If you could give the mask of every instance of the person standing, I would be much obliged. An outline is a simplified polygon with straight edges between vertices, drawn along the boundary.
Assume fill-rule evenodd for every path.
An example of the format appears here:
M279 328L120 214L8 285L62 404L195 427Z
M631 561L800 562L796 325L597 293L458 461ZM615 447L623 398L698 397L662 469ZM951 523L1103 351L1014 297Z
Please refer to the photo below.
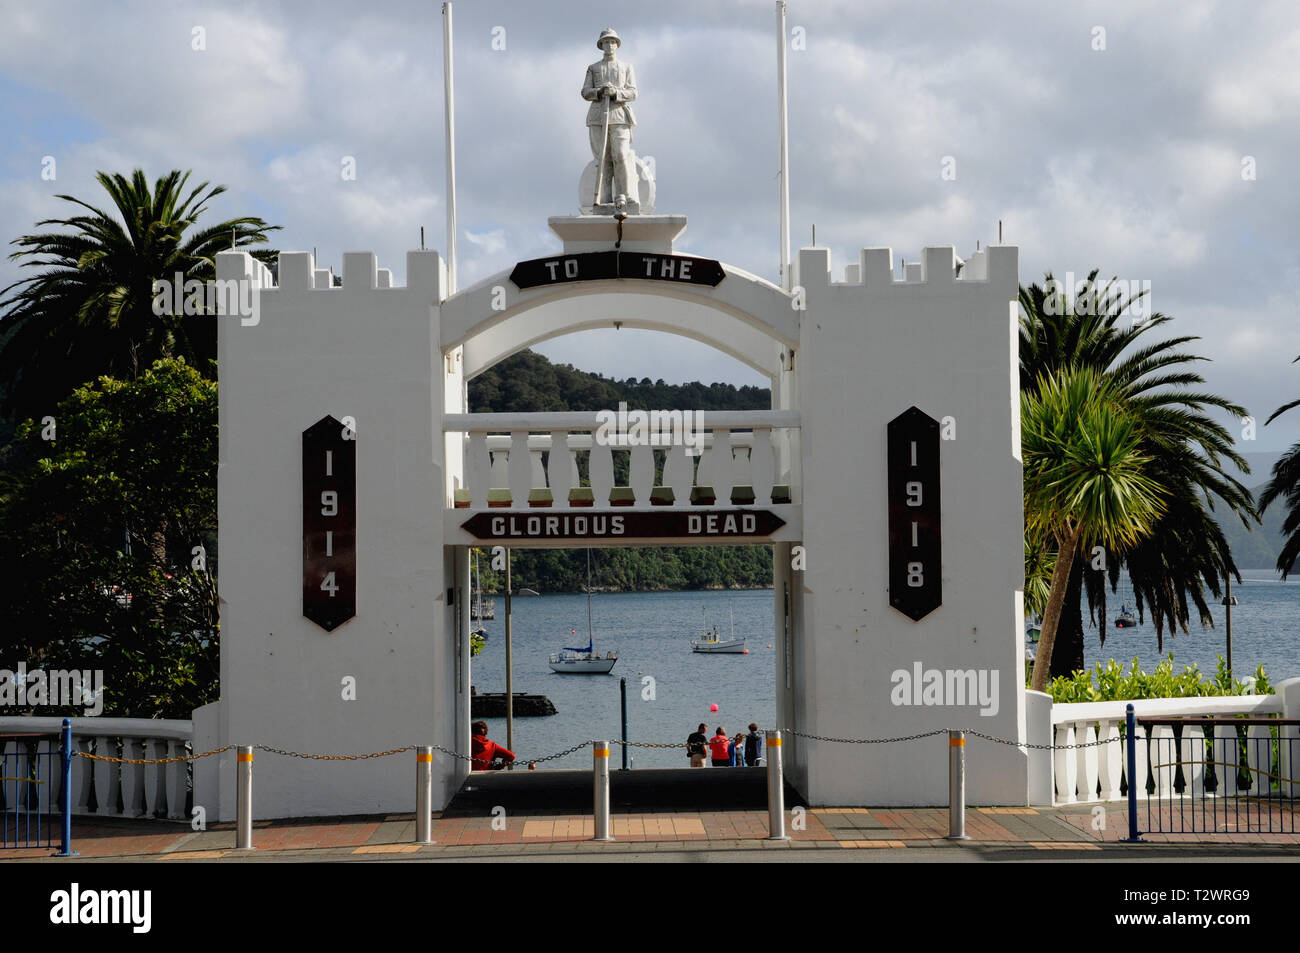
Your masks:
M757 766L764 749L764 740L756 723L750 723L749 728L749 734L745 737L744 756L745 764L749 766Z
M705 733L706 725L702 722L696 731L689 735L687 741L687 751L690 767L706 767L706 753L707 737Z
M718 726L714 737L709 742L713 767L727 767L730 763L729 745L730 741L726 734L725 730L722 726Z

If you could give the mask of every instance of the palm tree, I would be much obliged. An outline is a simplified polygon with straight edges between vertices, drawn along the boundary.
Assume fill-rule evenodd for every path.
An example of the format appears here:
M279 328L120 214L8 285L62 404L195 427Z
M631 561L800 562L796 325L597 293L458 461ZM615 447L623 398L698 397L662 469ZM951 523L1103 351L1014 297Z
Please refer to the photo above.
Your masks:
M197 225L212 199L227 190L204 182L185 194L190 172L170 171L150 188L143 171L137 168L130 177L100 172L95 177L111 198L116 216L71 195L57 196L86 210L69 218L40 220L36 226L61 226L65 231L25 235L10 242L20 248L9 257L41 272L14 282L0 293L0 381L5 382L4 409L21 417L47 413L76 387L104 375L133 379L160 358L181 357L203 373L216 355L216 326L212 316L156 315L153 309L153 282L158 280L214 278L214 257L219 250L262 243L273 228L257 217L245 216L207 225ZM253 252L260 260L269 261L275 251Z
M1034 392L1021 394L1022 448L1026 523L1029 533L1051 534L1057 541L1057 553L1033 671L1032 689L1045 690L1072 563L1081 546L1099 543L1111 549L1131 545L1149 530L1163 510L1162 488L1145 473L1151 458L1143 452L1143 435L1138 421L1112 385L1092 368L1068 368L1037 380Z
M1113 280L1099 286L1095 269L1086 278L1091 291L1081 303L1068 300L1049 272L1044 287L1034 285L1020 289L1020 353L1022 393L1034 393L1039 378L1065 368L1089 367L1103 375L1140 421L1151 476L1166 490L1165 515L1155 523L1151 533L1122 552L1106 552L1105 572L1091 570L1091 561L1076 557L1071 567L1061 632L1063 650L1055 654L1054 676L1083 667L1082 593L1086 591L1093 618L1101 618L1101 639L1104 646L1107 578L1114 589L1122 566L1127 565L1139 614L1149 609L1161 651L1167 622L1186 631L1193 603L1203 626L1213 625L1205 594L1206 585L1217 598L1222 580L1236 571L1226 538L1211 514L1218 499L1246 525L1257 516L1249 490L1222 470L1228 462L1249 471L1226 429L1206 413L1216 409L1241 417L1246 409L1217 395L1194 389L1206 382L1190 365L1205 359L1180 348L1199 338L1187 335L1146 343L1141 336L1173 320L1160 312L1130 323L1124 315L1140 308L1145 291L1120 295Z
M1300 552L1300 444L1296 444L1274 465L1270 481L1265 487L1258 501L1260 514L1277 498L1285 496L1288 513L1283 524L1283 531L1287 536L1276 565L1284 581L1291 571ZM1265 421L1266 426L1283 413L1299 405L1300 398L1280 407ZM1298 356L1292 363L1300 361Z

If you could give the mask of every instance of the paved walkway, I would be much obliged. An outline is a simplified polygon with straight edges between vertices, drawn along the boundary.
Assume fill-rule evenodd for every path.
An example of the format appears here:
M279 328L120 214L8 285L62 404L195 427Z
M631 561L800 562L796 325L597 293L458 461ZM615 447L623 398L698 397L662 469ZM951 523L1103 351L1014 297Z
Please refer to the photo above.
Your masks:
M948 859L963 859L950 852L1002 848L1022 857L1046 851L1107 854L1157 849L1161 845L1193 845L1233 854L1257 856L1262 851L1279 859L1300 859L1300 834L1274 834L1256 831L1226 834L1144 835L1151 846L1119 844L1128 832L1124 810L1083 805L1057 808L971 808L967 814L968 842L947 841L947 809L819 808L789 815L790 842L768 842L766 811L669 811L614 814L614 843L594 843L592 818L574 814L437 815L434 830L435 845L414 845L414 815L286 820L254 823L254 853L234 851L234 825L221 823L199 833L175 822L103 818L76 819L73 828L73 846L82 858L140 861L293 860L488 858L550 853L697 850L730 852L780 848L805 851L876 851L898 860L919 859L917 848L944 848ZM0 851L0 860L49 859L51 850L43 848Z

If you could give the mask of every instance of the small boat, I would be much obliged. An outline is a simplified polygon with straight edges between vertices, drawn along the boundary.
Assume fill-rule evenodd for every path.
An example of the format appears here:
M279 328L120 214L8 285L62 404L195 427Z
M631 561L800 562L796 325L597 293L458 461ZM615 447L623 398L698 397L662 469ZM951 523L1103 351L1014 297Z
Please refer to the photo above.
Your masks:
M519 595L524 596L539 596L539 591L529 588L521 588L518 592Z
M1122 628L1134 627L1138 624L1135 616L1128 610L1127 606L1122 606L1120 611L1115 620L1115 627Z
M730 638L725 639L720 636L716 624L711 631L707 626L707 617L705 617L705 630L701 633L701 637L691 641L692 652L706 654L743 654L747 652L745 645L746 641L745 637L736 638L734 632L734 605L732 611L732 630Z
M592 630L590 548L587 552L588 571L587 600L589 632L589 639L586 647L564 647L561 652L550 654L548 663L553 672L564 674L608 674L617 662L619 656L609 651L603 656L594 651L594 644ZM576 630L571 630L571 635L576 635Z
M593 642L589 639L588 646L578 648L566 647L560 652L551 654L547 663L554 672L566 674L608 674L619 659L612 652L608 652L603 656L594 651Z
M1031 662L1035 660L1041 632L1041 624L1033 621L1026 622L1025 637L1026 644L1025 653L1026 660Z

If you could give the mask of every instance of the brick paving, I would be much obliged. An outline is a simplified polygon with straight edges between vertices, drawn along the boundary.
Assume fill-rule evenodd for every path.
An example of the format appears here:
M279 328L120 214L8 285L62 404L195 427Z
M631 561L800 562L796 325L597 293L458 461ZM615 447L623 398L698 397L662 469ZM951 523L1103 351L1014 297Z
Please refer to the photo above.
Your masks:
M504 817L435 815L434 846L412 844L415 828L413 815L300 819L257 822L253 838L259 859L281 854L292 860L339 859L352 855L375 860L456 851L458 856L497 856L560 850L611 851L699 848L728 851L762 849L889 850L901 852L901 860L912 847L1015 848L1025 851L1100 851L1127 836L1127 816L1121 808L1109 805L1099 830L1094 805L1074 805L1057 808L970 808L966 816L967 842L946 841L948 813L946 808L894 808L828 807L788 812L788 842L767 841L767 813L753 810L654 811L612 815L613 844L592 843L592 817L579 814L510 814ZM73 844L80 857L171 862L248 859L249 854L234 850L234 824L219 824L198 832L176 822L88 818L74 821ZM1286 845L1300 855L1300 834L1250 833L1144 836L1149 842L1229 846ZM0 860L49 858L50 848L0 851Z

